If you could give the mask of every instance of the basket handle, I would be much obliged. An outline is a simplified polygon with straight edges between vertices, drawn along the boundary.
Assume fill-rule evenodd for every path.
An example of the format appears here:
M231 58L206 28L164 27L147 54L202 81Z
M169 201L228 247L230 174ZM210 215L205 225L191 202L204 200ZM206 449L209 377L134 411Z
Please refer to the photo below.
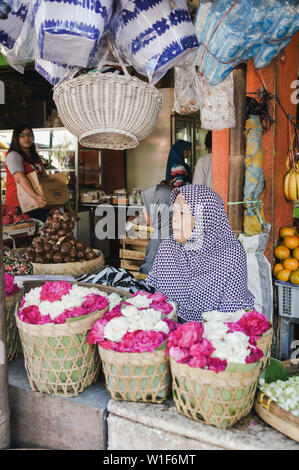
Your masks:
M118 53L116 49L116 47L114 47L112 42L110 38L108 40L108 45L104 53L97 66L97 69L99 69L99 71L104 64L109 52L111 51L113 55L115 55L117 59L119 64L122 68L123 71L126 76L130 76L130 75L125 64Z

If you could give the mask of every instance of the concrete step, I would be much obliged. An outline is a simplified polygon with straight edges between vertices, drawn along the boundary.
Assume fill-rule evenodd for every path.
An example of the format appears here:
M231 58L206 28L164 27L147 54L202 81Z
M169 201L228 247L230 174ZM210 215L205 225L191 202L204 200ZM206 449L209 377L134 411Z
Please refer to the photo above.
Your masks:
M110 398L105 386L103 376L100 372L99 380L77 396L69 398L39 393L31 390L24 365L24 358L20 356L9 363L8 371L9 381L9 397L11 413L11 447L18 447L52 449L81 450L101 450L107 448L107 406Z

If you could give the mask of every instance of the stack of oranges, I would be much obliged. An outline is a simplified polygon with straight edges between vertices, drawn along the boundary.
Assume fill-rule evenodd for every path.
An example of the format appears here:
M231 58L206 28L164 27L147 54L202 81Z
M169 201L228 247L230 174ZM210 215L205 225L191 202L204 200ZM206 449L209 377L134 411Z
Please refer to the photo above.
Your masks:
M274 277L280 280L285 282L289 281L294 284L299 285L299 237L298 233L294 227L282 226L279 232L280 237L280 241L277 247L275 248L274 253L277 261L273 268L273 273Z

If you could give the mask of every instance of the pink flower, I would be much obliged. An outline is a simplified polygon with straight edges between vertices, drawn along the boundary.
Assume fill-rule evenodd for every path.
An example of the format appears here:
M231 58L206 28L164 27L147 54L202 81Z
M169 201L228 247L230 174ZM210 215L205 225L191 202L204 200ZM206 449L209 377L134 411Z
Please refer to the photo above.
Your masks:
M105 308L108 304L108 302L107 298L98 294L92 293L88 295L87 296L82 305L86 312L84 313L91 313L97 310L101 310Z
M247 336L262 336L265 332L271 328L271 324L263 314L261 314L254 310L250 311L252 312L248 312L242 316L242 318L236 322L243 330Z
M190 359L188 363L189 366L192 367L204 368L208 368L209 358L209 357L203 354L201 355L195 356Z
M209 357L215 350L210 342L206 338L202 338L200 342L197 343L192 345L190 349L190 355L193 356L200 356L204 354L205 356Z
M106 312L104 316L105 320L106 318L108 322L109 321L114 318L123 316L122 315L121 310L121 308L123 304L120 304L116 306L111 310Z
M89 344L92 344L99 343L104 340L104 328L105 326L108 322L108 320L101 318L96 321L93 325L91 330L88 335L87 339Z
M179 325L179 323L171 320L167 318L163 318L163 321L167 323L170 332L175 331Z
M63 296L69 293L72 288L71 284L65 281L56 281L52 282L47 282L43 285L41 289L40 298L42 301L46 300L52 302L58 301L61 300L62 296Z
M170 333L167 344L168 349L173 346L178 346L182 348L190 349L191 346L196 343L202 338L203 330L203 326L198 322L189 322L180 325L176 330Z
M253 363L257 362L263 357L263 353L262 350L256 347L257 348L247 348L250 349L251 353L246 357L245 362L248 363Z
M136 352L134 349L133 338L134 340L135 334L137 332L127 332L123 337L121 341L118 343L118 347L117 351L120 352L130 352L128 353Z
M119 347L118 343L108 340L104 340L99 343L99 344L101 347L105 349L118 351L118 347Z
M172 346L169 350L169 354L176 362L181 363L187 363L190 357L187 349L181 348L177 346Z
M167 302L167 298L165 294L161 294L157 292L158 293L152 294L151 293L148 297L152 299L152 302L156 302L160 303ZM152 308L152 305L151 306Z
M227 362L226 360L222 360L219 358L211 358L210 356L208 366L209 370L213 370L218 373L220 371L221 371L225 370L227 366Z
M31 306L25 307L21 310L18 311L19 318L24 322L32 324L38 324L41 320L41 315L38 307L33 305Z
M14 277L11 275L5 272L4 274L5 292L5 296L10 297L21 290L14 281Z
M151 303L150 308L151 308L157 311L160 311L162 314L167 315L173 310L173 308L170 303L165 302L155 301Z
M162 344L166 336L166 335L160 332L136 330L132 342L132 347L133 351L141 353L147 351L152 352Z

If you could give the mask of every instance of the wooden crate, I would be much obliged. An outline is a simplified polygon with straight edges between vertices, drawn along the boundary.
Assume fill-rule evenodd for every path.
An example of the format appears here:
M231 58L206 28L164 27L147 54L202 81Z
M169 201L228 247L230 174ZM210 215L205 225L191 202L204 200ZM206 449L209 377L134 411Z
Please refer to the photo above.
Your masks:
M145 257L147 245L149 241L149 238L143 239L133 239L128 237L119 241L122 247L119 252L120 262L120 267L126 269L130 272L135 276L140 273L140 267Z

